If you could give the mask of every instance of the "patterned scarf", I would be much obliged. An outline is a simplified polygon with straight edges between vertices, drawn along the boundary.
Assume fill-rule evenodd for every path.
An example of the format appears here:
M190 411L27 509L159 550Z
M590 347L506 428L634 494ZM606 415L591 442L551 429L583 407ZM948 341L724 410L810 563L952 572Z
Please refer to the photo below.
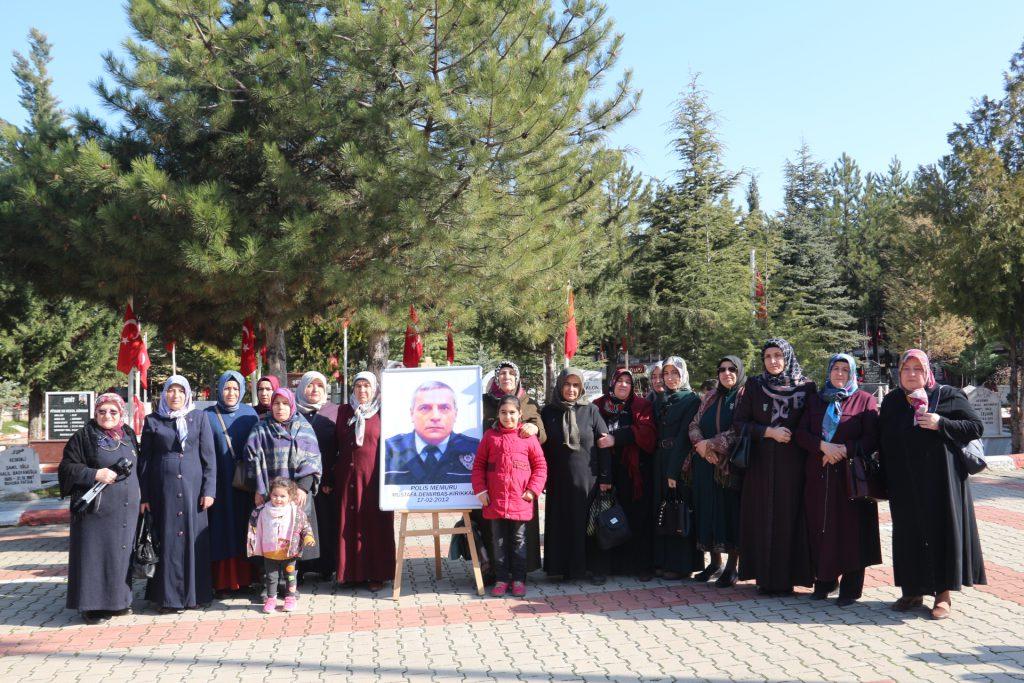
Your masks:
M900 360L898 371L900 375L901 386L913 410L914 424L916 424L916 415L923 406L926 412L930 403L927 390L935 387L936 383L930 364L930 360L926 353L919 349L909 349L903 353ZM917 359L921 364L925 372L925 388L921 388L911 391L902 386L902 370L906 362L912 358Z
M762 347L762 363L767 349L773 347L782 351L784 359L784 368L779 374L773 375L764 370L760 378L764 392L772 401L772 412L769 426L777 426L785 422L794 411L802 407L806 397L800 389L808 380L804 375L792 347L785 339L774 338L766 341Z
M353 417L349 419L348 425L354 425L354 438L357 446L362 446L364 442L366 421L380 411L380 397L377 379L375 373L364 371L357 374L353 381L353 389L357 381L364 380L370 384L371 398L367 403L361 404L356 400L354 388L349 400L354 409Z
M838 428L841 419L844 401L858 391L856 360L848 354L834 354L827 365L825 376L825 386L819 393L820 398L828 404L822 425L822 439L830 443ZM836 388L829 379L832 368L837 361L845 361L850 367L850 379L843 388Z
M583 392L584 379L581 371L574 368L566 368L558 376L555 389L555 398L552 405L563 412L562 422L563 432L563 445L573 450L579 450L581 444L579 428L576 417L576 410L578 406L587 405L589 401ZM581 386L580 396L574 401L568 401L563 398L562 390L569 376L574 376L579 379Z
M256 484L256 492L266 497L270 481L277 476L295 480L314 474L314 484L310 492L315 495L322 472L322 460L316 435L309 421L295 410L295 398L288 389L279 389L274 392L270 403L278 396L286 397L292 409L289 418L280 423L269 413L259 422L250 435L246 447L246 458L250 465L252 477Z
M520 369L516 364L511 361L506 359L499 362L494 370L495 374L489 386L488 394L494 398L499 400L507 395L513 395L521 399L526 396L526 391L522 386ZM516 385L512 394L508 394L499 387L497 375L503 368L512 368L516 377Z
M98 422L98 411L101 405L106 404L112 404L118 409L119 413L118 424L112 429L101 429L103 436L101 436L99 445L108 449L116 448L120 441L124 439L124 429L126 414L126 405L123 399L117 394L112 392L100 395L96 400L94 411L94 419Z

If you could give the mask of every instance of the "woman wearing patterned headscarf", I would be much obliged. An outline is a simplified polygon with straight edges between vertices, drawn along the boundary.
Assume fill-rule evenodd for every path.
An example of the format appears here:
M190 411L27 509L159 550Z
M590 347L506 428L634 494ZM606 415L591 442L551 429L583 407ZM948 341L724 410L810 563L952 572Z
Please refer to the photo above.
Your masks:
M785 339L769 339L762 347L763 373L747 380L744 392L737 402L732 426L737 435L747 434L751 440L750 464L744 476L741 499L740 548L740 580L755 579L760 593L771 595L789 595L796 585L811 586L813 582L803 500L805 454L792 438L810 396L816 394L816 385L804 376L791 345Z
M501 399L507 396L514 396L521 401L520 437L527 438L532 435L537 437L539 443L544 444L546 437L538 403L526 393L519 366L510 360L504 359L497 364L490 386L483 396L483 424L485 430L497 424L498 405ZM533 572L541 567L540 521L539 499L535 499L533 518L526 522L526 572ZM471 515L472 521L480 534L483 548L492 548L491 535L491 524L483 519L482 510L472 510ZM484 572L484 583L488 585L493 584L495 580L493 569L488 562Z
M337 550L339 505L333 481L338 448L336 433L339 406L329 400L329 382L321 372L311 371L305 373L300 380L296 392L297 409L310 424L316 436L320 451L323 475L319 489L314 497L314 505L318 527L319 559L299 562L300 579L307 572L315 573L322 579L329 579L337 569Z
M676 496L691 504L692 488L682 483L684 462L691 448L688 432L689 425L699 409L700 399L690 386L687 365L681 357L673 356L665 360L662 367L663 392L654 405L654 416L657 427L658 438L653 465L653 479L652 514L656 514L662 503L671 496ZM654 538L654 574L669 579L687 578L703 564L703 553L697 550L693 535L685 537L674 535L659 535Z
M846 460L859 452L867 457L877 450L878 409L876 397L858 388L856 360L846 354L835 354L828 363L824 388L809 399L794 437L806 454L804 497L815 580L813 598L822 600L839 587L838 606L849 606L861 597L866 567L881 563L877 505L872 501L848 500L844 483Z
M61 497L70 496L72 506L98 481L107 486L83 512L72 515L70 526L66 607L79 610L86 623L93 624L105 621L114 615L127 613L132 601L131 579L129 570L140 500L137 466L139 449L134 432L125 424L126 410L124 401L115 393L107 393L97 397L94 417L71 437L64 449L58 472ZM123 457L133 465L129 477L120 476L110 468Z
M229 371L222 374L218 380L217 403L205 410L212 432L217 461L217 503L209 512L213 588L217 591L236 591L249 586L253 579L252 566L248 560L245 544L248 518L253 509L252 496L233 487L233 480L236 463L243 460L245 443L258 418L254 409L241 401L245 394L245 380L239 372Z
M595 539L587 536L587 522L592 493L596 484L603 490L611 489L611 467L609 450L598 447L597 440L609 432L598 409L585 397L583 372L573 368L565 368L557 378L554 399L540 411L547 437L543 447L548 467L544 547L544 570L550 576L568 580L583 578L589 571L593 583L601 585L607 578L595 564L599 550Z
M987 584L970 485L962 465L960 448L983 434L984 425L961 390L936 383L926 353L913 348L902 355L899 368L900 386L887 394L881 407L879 449L886 478L893 529L892 552L895 584L902 590L902 596L892 607L898 611L907 611L923 605L923 595L934 595L932 619L945 619L951 614L951 591L959 591L964 586Z
M699 410L689 426L690 439L694 446L694 453L691 458L695 526L698 548L711 554L709 565L694 579L708 581L722 568L722 572L716 581L717 587L730 587L738 581L737 568L739 536L741 472L730 466L729 457L736 438L732 428L734 410L746 379L743 363L737 356L723 356L718 362L716 387L703 398ZM728 560L723 570L721 553L728 553Z
M157 412L146 417L142 435L140 470L142 507L152 509L155 536L159 539L159 560L154 577L147 582L146 598L160 606L164 612L177 612L209 603L212 599L210 540L208 530L208 509L214 504L217 488L217 462L212 431L206 413L195 409L189 382L181 375L172 375L164 384Z
M652 407L648 401L634 393L634 374L627 369L621 369L614 376L605 394L594 400L610 432L598 440L598 447L610 448L612 457L612 482L616 490L617 498L626 513L632 536L627 542L603 554L607 569L603 573L635 575L642 581L649 581L653 576L653 532L654 520L651 506L652 486L652 455L656 446L657 436Z
M367 584L368 589L375 592L382 589L386 581L393 577L396 558L393 512L379 510L380 475L378 461L381 427L379 386L375 373L364 371L355 375L351 397L347 405L341 406L338 413L336 438L339 452L334 474L340 511L338 547L337 582L344 584Z

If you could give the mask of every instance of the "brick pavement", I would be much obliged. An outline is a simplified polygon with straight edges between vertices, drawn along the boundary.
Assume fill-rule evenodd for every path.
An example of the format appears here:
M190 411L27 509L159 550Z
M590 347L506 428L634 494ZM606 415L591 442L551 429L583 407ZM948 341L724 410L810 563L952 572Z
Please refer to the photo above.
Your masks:
M556 584L534 575L527 600L476 598L467 564L445 560L441 577L434 577L429 539L415 539L400 601L391 601L387 590L375 595L364 590L308 583L297 612L264 617L250 599L241 596L214 602L212 607L179 615L158 615L141 599L142 587L136 587L136 613L99 626L86 626L63 607L68 529L60 525L0 530L0 675L24 681L181 680L186 676L232 680L543 680L566 681L615 680L1024 680L1024 471L981 476L973 483L990 585L954 595L954 617L944 622L929 621L926 610L898 615L887 607L898 593L890 584L888 512L883 509L882 539L886 565L869 570L863 601L846 610L798 596L762 599L749 584L722 591L708 585L613 578L600 587L574 582Z

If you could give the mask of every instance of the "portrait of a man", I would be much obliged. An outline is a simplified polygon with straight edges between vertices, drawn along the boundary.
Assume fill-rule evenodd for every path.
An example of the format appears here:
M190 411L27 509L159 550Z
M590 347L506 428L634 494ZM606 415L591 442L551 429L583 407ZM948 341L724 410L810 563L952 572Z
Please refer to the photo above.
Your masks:
M431 380L416 386L411 403L410 414L413 431L396 435L387 439L385 447L385 470L384 483L388 485L432 484L469 484L474 458L480 439L453 431L459 411L455 392L447 383Z

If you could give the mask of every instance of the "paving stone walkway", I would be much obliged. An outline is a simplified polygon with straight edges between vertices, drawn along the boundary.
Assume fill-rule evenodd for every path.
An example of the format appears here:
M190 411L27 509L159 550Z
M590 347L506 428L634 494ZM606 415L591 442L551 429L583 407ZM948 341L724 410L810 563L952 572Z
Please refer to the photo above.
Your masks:
M307 582L297 613L264 616L250 597L241 596L215 601L211 607L178 615L158 615L142 598L142 585L136 587L135 613L98 626L82 625L77 614L64 609L67 542L66 525L0 529L0 678L21 681L191 680L288 681L324 680L391 681L529 681L808 680L819 681L1024 680L1024 471L989 473L972 479L990 585L953 594L954 617L944 622L931 622L925 609L901 615L888 609L898 592L891 586L890 527L887 509L882 509L882 538L886 564L869 570L864 598L851 609L811 600L804 593L788 598L762 598L749 583L721 591L712 585L613 578L600 588L583 582L551 583L539 573L532 575L526 600L477 598L467 562L444 560L442 576L436 578L428 539L415 539L400 600L392 601L389 593ZM422 515L415 526L427 526L430 516Z

